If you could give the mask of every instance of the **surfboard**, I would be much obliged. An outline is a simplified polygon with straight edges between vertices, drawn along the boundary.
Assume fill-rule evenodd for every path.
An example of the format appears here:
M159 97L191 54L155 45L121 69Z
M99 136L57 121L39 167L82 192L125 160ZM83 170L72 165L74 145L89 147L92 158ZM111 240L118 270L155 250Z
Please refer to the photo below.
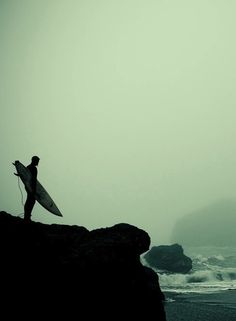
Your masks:
M37 179L36 186L36 193L35 197L39 204L42 206L51 213L61 217L63 216L53 200L49 194L39 181ZM26 167L19 161L18 160L13 163L14 167L15 166L17 173L27 189L31 192L31 185L30 183L31 179L31 175L30 170Z

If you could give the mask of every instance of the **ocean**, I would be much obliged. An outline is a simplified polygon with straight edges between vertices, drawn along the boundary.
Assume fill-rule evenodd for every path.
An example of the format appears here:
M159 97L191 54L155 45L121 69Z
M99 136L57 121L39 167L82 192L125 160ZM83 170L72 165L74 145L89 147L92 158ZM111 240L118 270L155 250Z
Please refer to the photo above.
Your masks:
M158 274L160 286L165 296L165 301L166 321L236 321L236 248L232 247L207 247L184 247L184 254L191 258L193 262L193 268L189 273L185 274L167 273L168 272L152 268ZM142 262L144 265L149 266L143 257Z
M211 293L228 290L236 290L236 247L207 247L184 247L184 254L191 258L193 262L193 268L189 273L185 274L167 273L167 272L152 268L152 269L158 273L161 290L168 294L168 292L183 293L203 293L201 294ZM141 262L145 265L149 266L143 257Z

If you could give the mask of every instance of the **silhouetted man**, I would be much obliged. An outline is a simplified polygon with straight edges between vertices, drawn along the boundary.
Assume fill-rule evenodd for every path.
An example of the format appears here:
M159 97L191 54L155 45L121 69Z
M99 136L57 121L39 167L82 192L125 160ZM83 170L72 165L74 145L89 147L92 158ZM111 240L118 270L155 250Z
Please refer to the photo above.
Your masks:
M31 162L27 167L29 170L31 174L30 189L30 190L27 188L26 187L27 197L24 207L24 220L26 221L30 221L31 219L31 215L36 199L35 197L36 191L37 174L38 174L37 168L36 166L38 165L39 161L40 160L38 156L33 156L31 160Z

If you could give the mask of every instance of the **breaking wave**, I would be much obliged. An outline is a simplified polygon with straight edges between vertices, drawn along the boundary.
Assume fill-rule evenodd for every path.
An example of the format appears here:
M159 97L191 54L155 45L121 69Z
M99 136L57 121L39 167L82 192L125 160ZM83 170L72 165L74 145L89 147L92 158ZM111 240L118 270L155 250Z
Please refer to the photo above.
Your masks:
M200 248L188 249L188 256L193 260L193 268L188 274L172 273L155 269L154 270L158 273L160 285L163 291L167 292L169 291L183 293L189 292L202 293L219 291L224 290L236 290L236 255L235 248L231 253L228 248L226 252L224 249L218 249L226 253L219 253L215 254L216 249L210 248L206 251L206 250L199 253ZM144 265L149 265L144 260L143 261Z

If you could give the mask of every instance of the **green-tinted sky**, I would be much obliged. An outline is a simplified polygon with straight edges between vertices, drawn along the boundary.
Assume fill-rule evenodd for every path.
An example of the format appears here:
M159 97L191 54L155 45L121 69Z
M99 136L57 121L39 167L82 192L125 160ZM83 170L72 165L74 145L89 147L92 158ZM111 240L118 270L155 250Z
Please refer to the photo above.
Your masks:
M235 149L236 127L236 44L235 40L236 20L236 2L232 0L46 0L0 0L0 99L1 185L0 208L16 215L22 211L20 196L11 162L18 159L27 165L34 154L40 155L39 180L47 189L65 216L61 219L47 212L37 204L33 213L33 219L41 222L83 225L89 229L114 225L119 222L126 222L147 230L154 242L168 242L173 225L178 218L193 210L222 198L236 198L236 156Z

